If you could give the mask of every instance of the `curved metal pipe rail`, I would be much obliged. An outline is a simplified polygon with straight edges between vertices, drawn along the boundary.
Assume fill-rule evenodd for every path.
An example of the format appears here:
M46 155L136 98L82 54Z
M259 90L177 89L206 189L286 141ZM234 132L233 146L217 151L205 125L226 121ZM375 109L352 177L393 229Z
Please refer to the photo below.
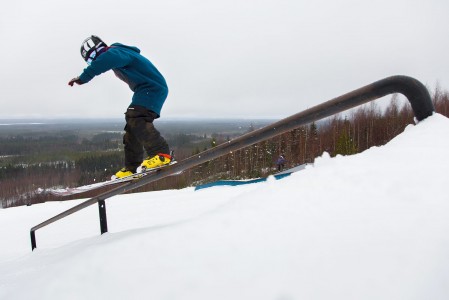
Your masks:
M387 95L395 93L402 93L410 102L416 118L419 122L433 114L434 108L429 93L423 84L414 78L403 76L393 76L378 81L318 105L262 128L251 132L225 143L162 169L139 180L128 182L90 199L35 226L30 230L32 249L36 249L35 231L58 220L96 203L99 203L100 224L101 234L107 232L106 210L104 200L111 197L140 187L185 170L259 142L269 139L298 127L333 115Z

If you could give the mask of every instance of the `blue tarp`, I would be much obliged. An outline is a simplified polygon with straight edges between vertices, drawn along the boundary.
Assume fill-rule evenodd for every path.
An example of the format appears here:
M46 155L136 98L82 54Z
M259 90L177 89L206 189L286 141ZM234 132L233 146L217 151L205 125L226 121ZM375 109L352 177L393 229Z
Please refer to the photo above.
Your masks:
M240 185L251 184L265 181L268 179L266 178L256 178L258 179L244 180L222 180L197 186L196 185L195 190L197 190L218 186L236 186ZM290 173L286 173L274 175L275 179L281 179L290 175L291 175L291 171Z
M267 180L267 178L256 178L258 179L244 180L222 180L197 186L196 185L195 190L198 190L211 187L218 186L235 186L255 183L262 182ZM305 169L305 167L309 164L303 164L290 169L288 169L279 173L275 175L274 176L276 180L281 179L290 175L295 172Z

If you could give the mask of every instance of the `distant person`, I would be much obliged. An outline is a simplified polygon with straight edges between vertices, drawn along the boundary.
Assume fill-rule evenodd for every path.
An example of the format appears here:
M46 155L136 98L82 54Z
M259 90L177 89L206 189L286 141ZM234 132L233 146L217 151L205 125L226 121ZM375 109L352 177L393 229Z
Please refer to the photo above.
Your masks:
M168 164L172 160L167 142L153 125L153 120L160 117L161 110L168 94L168 89L165 79L152 63L146 58L140 54L140 50L136 47L124 45L119 43L114 43L109 46L96 36L92 35L83 41L80 51L82 57L88 64L80 76L69 81L69 86L85 84L95 77L107 71L112 70L118 78L127 83L134 94L125 114L126 123L123 141L125 153L125 167L115 174L118 179L134 174L139 166L146 170ZM143 160L144 149L148 158Z
M286 161L285 156L286 155L281 154L278 158L276 162L276 165L278 169L278 171L282 171L284 169Z

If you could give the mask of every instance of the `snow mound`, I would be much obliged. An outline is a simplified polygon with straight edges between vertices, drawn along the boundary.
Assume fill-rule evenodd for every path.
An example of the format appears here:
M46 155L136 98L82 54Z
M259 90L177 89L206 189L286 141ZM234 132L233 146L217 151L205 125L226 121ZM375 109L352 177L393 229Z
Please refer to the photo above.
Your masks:
M0 234L3 246L0 250L0 299L258 299L449 299L449 293L449 199L446 188L449 184L447 150L449 146L449 120L437 113L416 125L411 126L385 146L372 148L360 154L331 158L326 152L311 166L286 178L235 187L219 186L197 191L190 189L117 196L107 201L109 233L100 236L97 207L90 207L54 224L37 231L38 249L31 253L28 232L32 226L74 205L81 200L0 210Z

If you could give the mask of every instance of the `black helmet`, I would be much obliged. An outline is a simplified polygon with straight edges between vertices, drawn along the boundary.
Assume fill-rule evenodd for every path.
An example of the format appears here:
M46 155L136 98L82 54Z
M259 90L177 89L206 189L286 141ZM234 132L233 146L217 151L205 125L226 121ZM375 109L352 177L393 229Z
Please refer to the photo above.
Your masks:
M99 53L107 47L106 43L105 43L97 36L92 35L84 40L82 44L80 49L81 55L85 61L89 64L94 60L95 60Z

